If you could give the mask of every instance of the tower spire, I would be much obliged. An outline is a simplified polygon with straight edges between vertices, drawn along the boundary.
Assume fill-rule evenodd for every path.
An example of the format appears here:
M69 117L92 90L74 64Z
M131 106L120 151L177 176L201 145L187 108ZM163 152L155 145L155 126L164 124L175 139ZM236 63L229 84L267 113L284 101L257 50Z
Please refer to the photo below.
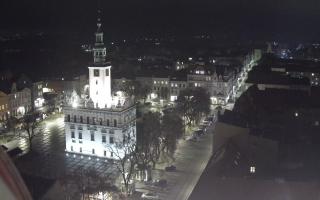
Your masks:
M94 55L94 62L95 64L100 63L104 63L106 60L106 49L104 45L103 31L102 28L101 16L101 12L100 8L98 8L97 19L97 30L95 33L95 43L93 51ZM98 2L99 4L99 1Z

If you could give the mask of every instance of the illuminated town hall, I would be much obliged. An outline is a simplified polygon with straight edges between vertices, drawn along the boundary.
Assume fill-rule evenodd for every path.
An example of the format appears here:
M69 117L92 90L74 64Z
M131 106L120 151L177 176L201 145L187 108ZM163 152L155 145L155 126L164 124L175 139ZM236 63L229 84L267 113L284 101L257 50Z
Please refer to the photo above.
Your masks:
M104 44L102 26L100 18L98 18L97 26L97 30L95 34L95 43L93 49L93 63L88 66L89 70L89 96L81 95L81 97L74 95L64 108L65 120L66 151L93 156L103 157L116 159L114 152L110 149L117 148L117 144L122 143L128 135L135 140L136 136L136 109L133 99L126 97L120 92L111 91L111 64L107 57L107 52ZM121 152L120 148L117 152Z

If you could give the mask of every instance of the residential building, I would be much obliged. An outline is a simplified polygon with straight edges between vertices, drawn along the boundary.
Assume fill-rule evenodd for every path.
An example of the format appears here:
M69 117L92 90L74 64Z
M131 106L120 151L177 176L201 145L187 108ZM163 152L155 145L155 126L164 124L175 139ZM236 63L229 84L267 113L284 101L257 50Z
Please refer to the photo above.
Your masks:
M31 94L31 89L27 88L26 88L19 90L18 91L15 83L13 83L11 92L12 93L8 94L9 102L9 108L10 116L13 116L19 118L23 117L25 113L26 113L32 109Z

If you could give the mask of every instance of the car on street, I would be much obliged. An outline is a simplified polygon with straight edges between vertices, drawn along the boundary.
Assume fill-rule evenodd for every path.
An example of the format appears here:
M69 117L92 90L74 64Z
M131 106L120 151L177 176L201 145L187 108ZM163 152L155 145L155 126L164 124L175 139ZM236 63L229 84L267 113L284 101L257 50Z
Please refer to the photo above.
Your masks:
M176 171L176 166L172 165L165 167L165 171L170 172Z
M147 193L143 193L141 196L142 199L157 199L158 200L159 198L159 196L158 195L154 193L149 192Z
M165 188L167 185L167 180L163 179L159 179L161 180L155 180L153 183L153 185L158 187Z
M195 134L198 136L204 135L204 130L203 129L199 129L195 131Z

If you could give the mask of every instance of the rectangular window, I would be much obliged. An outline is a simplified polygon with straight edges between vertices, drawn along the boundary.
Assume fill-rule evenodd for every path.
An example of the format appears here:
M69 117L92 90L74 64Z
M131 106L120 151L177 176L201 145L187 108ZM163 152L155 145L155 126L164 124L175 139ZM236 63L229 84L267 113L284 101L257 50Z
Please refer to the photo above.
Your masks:
M117 121L118 120L114 119L114 127L117 127Z
M87 118L87 124L91 123L90 122L90 120L88 116Z
M78 139L82 139L82 132L79 132L78 135Z
M104 151L104 156L106 156L106 152L107 153L105 149Z
M102 135L102 143L106 143L106 136L104 135Z
M73 130L71 133L71 138L75 138L75 134Z
M95 149L92 149L92 154L95 154Z
M95 117L92 117L92 124L95 125Z
M114 137L110 137L109 139L109 143L112 144L114 144Z
M109 76L109 69L106 69L106 76Z
M82 153L82 148L81 146L79 152Z
M108 118L107 121L107 126L110 126L110 122Z
M77 122L77 119L75 114L74 117L73 122Z
M94 69L94 75L95 77L99 77L99 69Z
M83 116L80 116L80 123L83 123Z
M113 156L113 152L112 151L110 155L111 155L112 158Z
M73 146L71 146L71 151L73 151Z
M67 122L70 122L70 115L67 115Z
M91 133L91 141L94 141L95 140L94 135L94 133Z
M102 125L102 118L99 119L99 124Z

